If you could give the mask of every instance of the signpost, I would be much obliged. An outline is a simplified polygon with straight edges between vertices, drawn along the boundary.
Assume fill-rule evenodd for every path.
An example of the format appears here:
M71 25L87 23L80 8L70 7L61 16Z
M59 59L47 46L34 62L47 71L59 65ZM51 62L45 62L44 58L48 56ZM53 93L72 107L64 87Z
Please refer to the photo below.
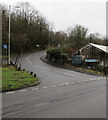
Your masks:
M6 56L8 56L7 51L7 47L8 49L7 44L5 44L4 43L3 48L5 59L9 58ZM8 59L7 62L8 64Z

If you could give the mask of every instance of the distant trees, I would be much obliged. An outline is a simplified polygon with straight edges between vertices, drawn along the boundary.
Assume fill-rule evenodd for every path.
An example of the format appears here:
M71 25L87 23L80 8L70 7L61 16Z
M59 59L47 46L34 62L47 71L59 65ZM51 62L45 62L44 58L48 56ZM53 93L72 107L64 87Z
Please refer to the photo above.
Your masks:
M69 51L69 55L73 53L85 45L90 42L96 43L100 44L98 43L104 44L105 42L105 38L103 39L97 34L89 34L88 36L88 29L83 26L79 25L77 25L69 30L68 31L67 33L63 31L53 31L53 29L52 27L46 18L41 15L39 11L35 9L27 2L23 2L17 5L21 8L17 9L13 8L11 10L11 53L17 53L19 54L23 52L35 50L36 48L36 44L37 46L38 44L40 49L44 49L48 47L46 46L51 46L56 47L59 45L62 47L64 47L64 51L68 54ZM3 44L8 44L8 40L9 20L9 12L6 7L2 7L2 34Z
M36 49L36 45L38 44L39 45L41 49L43 49L48 45L49 39L49 26L48 22L44 17L40 15L39 11L35 10L29 3L25 2L17 5L21 8L17 9L12 9L11 14L11 53L13 52L18 53L19 51L19 53L27 51L30 51ZM3 44L8 44L8 24L9 16L8 9L7 11L5 7L3 11L2 10L3 32Z
M106 45L105 38L100 37L100 34L99 33L89 34L88 33L88 28L84 28L86 27L79 25L77 25L73 28L68 29L68 42L67 43L73 48L73 52L76 51L87 44L91 42L92 43L100 44L105 45Z

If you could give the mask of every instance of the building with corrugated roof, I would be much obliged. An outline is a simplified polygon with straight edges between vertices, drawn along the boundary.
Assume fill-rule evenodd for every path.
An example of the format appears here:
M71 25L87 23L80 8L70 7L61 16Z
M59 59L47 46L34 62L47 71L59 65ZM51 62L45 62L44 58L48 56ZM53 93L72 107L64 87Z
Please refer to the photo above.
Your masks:
M108 66L108 46L101 45L90 43L80 49L75 53L73 54L82 55L82 57L85 61L86 62L91 62L95 61L96 62L97 61L99 66L103 66L104 67Z

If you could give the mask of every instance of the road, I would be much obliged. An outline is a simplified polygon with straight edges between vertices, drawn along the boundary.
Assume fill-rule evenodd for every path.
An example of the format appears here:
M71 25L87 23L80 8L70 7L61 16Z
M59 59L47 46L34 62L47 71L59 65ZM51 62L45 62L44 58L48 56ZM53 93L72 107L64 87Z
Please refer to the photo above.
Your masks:
M37 52L39 53L34 53L26 54L23 56L21 60L22 64L22 68L26 69L28 71L32 71L37 74L37 77L42 81L39 85L15 91L9 92L3 94L3 118L106 118L106 78L102 76L95 76L77 72L59 68L49 65L45 63L40 60L40 57L46 53L44 52Z

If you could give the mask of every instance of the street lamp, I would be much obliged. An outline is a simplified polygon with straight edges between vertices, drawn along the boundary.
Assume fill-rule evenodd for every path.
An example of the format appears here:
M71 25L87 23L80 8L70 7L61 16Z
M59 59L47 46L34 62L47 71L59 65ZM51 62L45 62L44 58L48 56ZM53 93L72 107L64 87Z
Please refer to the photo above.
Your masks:
M9 5L9 29L8 42L8 64L10 64L10 27L11 15L11 7L20 8L19 6L13 6Z

